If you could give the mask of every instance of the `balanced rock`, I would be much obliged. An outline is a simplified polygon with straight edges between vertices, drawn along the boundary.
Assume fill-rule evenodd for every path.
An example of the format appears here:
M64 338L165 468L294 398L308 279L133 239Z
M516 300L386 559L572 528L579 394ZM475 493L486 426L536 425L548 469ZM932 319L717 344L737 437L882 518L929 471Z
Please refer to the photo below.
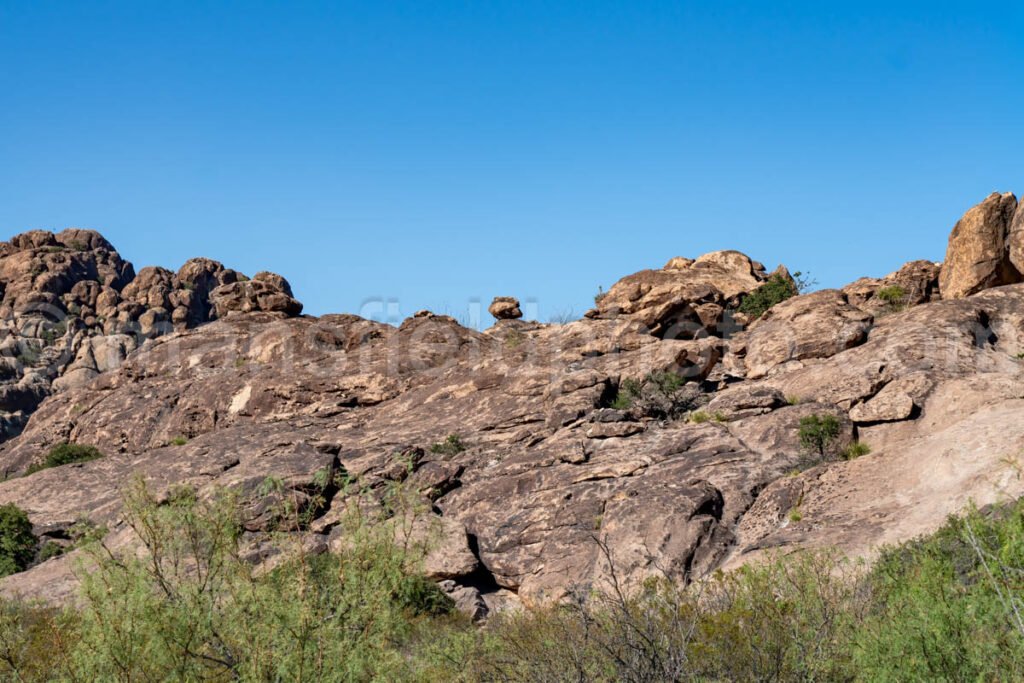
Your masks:
M499 296L494 298L488 309L489 313L498 320L519 319L523 315L520 307L520 303L515 297L509 297Z

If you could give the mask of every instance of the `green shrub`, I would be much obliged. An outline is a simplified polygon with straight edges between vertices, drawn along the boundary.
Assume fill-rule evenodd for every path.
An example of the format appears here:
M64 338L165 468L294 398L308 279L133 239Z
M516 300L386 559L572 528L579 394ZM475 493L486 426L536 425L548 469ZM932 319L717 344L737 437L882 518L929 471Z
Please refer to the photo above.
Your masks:
M702 424L713 420L713 421L721 423L727 421L725 414L719 412L711 413L701 410L692 412L689 416L689 421L696 424Z
M368 505L356 504L346 507L335 530L346 540L344 553L309 555L298 541L278 540L282 561L271 572L259 571L246 558L241 541L240 508L226 492L201 500L190 490L179 490L167 504L160 505L140 482L125 497L126 521L142 542L144 554L116 552L97 545L87 550L92 570L82 573L84 603L77 626L77 644L69 659L77 680L225 680L358 681L403 679L413 664L407 655L422 622L445 617L452 607L448 598L414 571L426 553L425 544L397 543L393 528L367 511ZM436 621L433 636L439 636L442 621Z
M799 439L801 447L807 452L823 458L829 455L831 450L840 436L841 430L841 424L838 418L833 414L810 414L799 421Z
M454 456L466 450L466 447L461 438L458 434L449 434L443 441L433 444L430 448L431 453L449 456Z
M685 588L667 579L648 581L636 594L579 592L565 605L497 618L484 635L484 648L471 660L468 680L503 681L763 681L852 680L850 642L862 609L849 568L828 555L803 554L784 563L775 561L711 577L697 588Z
M666 371L657 371L646 374L641 380L628 378L621 381L615 397L610 403L610 407L621 410L631 410L639 416L660 419L674 419L692 410L697 406L701 394L695 385L688 385L685 379L674 372Z
M895 311L901 310L906 307L907 301L907 293L905 289L898 285L890 285L877 290L876 295L890 310Z
M1024 679L1024 594L1020 580L1024 572L1024 504L1018 502L985 515L973 509L965 517L951 518L943 528L929 537L892 548L882 554L866 582L872 594L873 610L857 635L856 662L864 680L893 680L1004 681Z
M396 542L394 520L404 519L400 494L382 507L361 498L343 505L336 530L345 543L344 552L314 556L304 551L301 541L272 536L282 559L271 571L259 570L246 560L238 506L225 492L201 499L191 490L182 488L161 505L138 483L126 496L125 519L142 543L142 551L108 549L94 541L80 570L84 590L78 611L63 612L0 599L0 680L341 681L539 681L635 682L783 681L1024 681L1024 501L951 519L936 534L884 550L870 571L826 551L777 556L686 586L676 577L655 577L627 592L610 549L595 539L613 574L606 590L574 587L564 603L497 615L481 630L450 614L450 600L417 572L429 545ZM800 521L799 503L789 514L792 521Z
M184 436L180 435L175 437L170 441L170 445L177 446L182 446L188 444L188 438Z
M0 599L0 680L30 683L48 683L52 681L74 680L65 676L69 647L74 643L75 627L72 615L47 606Z
M20 572L28 568L34 558L37 544L37 540L33 532L32 525L26 513L14 504L0 505L0 577Z
M739 311L752 318L759 318L770 308L781 302L798 295L799 291L796 283L792 280L777 274L772 274L765 283L744 297L739 307Z
M80 444L65 443L54 445L41 462L30 465L26 471L26 475L32 474L39 471L68 464L86 462L102 458L103 454L96 447Z
M42 563L65 554L69 549L69 547L60 543L53 541L46 541L40 548L37 560L38 563Z
M867 454L871 453L871 447L865 443L856 441L853 442L843 451L842 456L844 460L852 460Z

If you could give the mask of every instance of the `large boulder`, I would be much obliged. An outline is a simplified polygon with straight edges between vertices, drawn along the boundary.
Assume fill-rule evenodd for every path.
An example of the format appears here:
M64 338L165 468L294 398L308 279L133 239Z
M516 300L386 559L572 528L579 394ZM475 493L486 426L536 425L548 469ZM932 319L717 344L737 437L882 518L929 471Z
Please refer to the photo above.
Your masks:
M1018 204L1011 222L1007 240L1008 242L1008 254L1011 265L1015 268L1018 273L1024 274L1024 202Z
M847 295L837 290L822 290L810 294L794 297L773 307L730 344L730 355L733 369L751 379L762 377L786 362L829 357L865 342L873 322L873 316L849 303Z
M605 319L626 318L651 334L663 338L684 339L719 333L728 311L738 305L742 297L761 286L768 279L764 266L737 251L720 251L703 255L695 260L675 256L662 269L641 271L621 279L597 299L597 310L590 316Z
M213 260L198 258L186 262L177 273L160 267L144 267L138 274L99 232L71 227L57 234L41 230L28 231L0 244L0 391L10 409L0 406L0 441L18 432L40 402L53 391L79 387L121 364L129 353L146 340L207 323L217 318L211 291L237 282L242 276ZM301 308L283 277L261 272L247 289L254 305L238 307L256 311L281 311L297 313Z
M1021 274L1011 261L1009 238L1011 225L1017 206L1017 200L1012 193L993 193L982 202L967 211L955 226L950 236L945 259L940 276L940 288L943 298L950 299L966 297L988 288L1021 282ZM1020 260L1020 247L1015 252Z
M302 310L302 304L293 298L289 283L282 276L267 272L256 273L252 280L238 281L218 287L210 292L210 301L216 316L220 317L256 311L282 313L288 316L298 316Z

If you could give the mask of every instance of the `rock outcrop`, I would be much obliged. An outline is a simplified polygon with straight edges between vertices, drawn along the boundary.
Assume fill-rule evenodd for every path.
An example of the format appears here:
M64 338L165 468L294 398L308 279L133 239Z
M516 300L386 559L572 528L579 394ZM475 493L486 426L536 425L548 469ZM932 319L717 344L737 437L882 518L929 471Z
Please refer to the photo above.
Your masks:
M395 327L349 315L303 316L284 278L262 273L250 280L211 261L196 258L176 273L152 267L135 273L98 234L25 233L0 246L6 329L0 366L0 407L9 436L0 446L0 504L12 502L27 510L39 536L60 539L83 517L108 528L112 544L131 542L121 516L119 488L140 475L159 493L184 482L206 492L229 486L242 500L246 544L263 545L281 525L274 506L285 495L308 520L287 528L316 552L344 551L343 514L351 492L321 484L339 474L372 499L398 483L421 499L429 515L400 526L438 541L424 569L475 620L494 610L561 599L573 585L604 586L614 572L629 588L662 573L683 582L781 550L826 546L869 557L880 542L896 542L932 530L965 505L1024 495L1017 462L1024 442L1024 284L1009 284L1018 220L1006 195L995 195L957 224L946 265L914 261L888 276L789 298L746 327L736 309L770 277L764 267L737 251L670 260L663 269L643 271L617 281L584 320L550 325L517 320L515 300L495 300L496 325L480 332L424 310ZM62 601L74 590L74 552L0 581L0 590ZM106 457L25 475L54 444L93 444ZM57 338L33 305L67 311L73 304L79 313ZM808 448L801 425L828 415L835 429L818 448ZM847 461L842 456L855 441L871 446L871 454ZM271 493L263 485L269 476L282 485ZM32 363L14 357L32 350ZM986 246L983 234L1003 242Z
M124 260L107 240L94 231L72 228L56 234L38 230L21 234L0 245L0 361L4 362L0 383L0 439L17 435L39 403L51 393L86 384L98 374L118 367L131 352L150 339L206 323L235 309L275 311L294 316L302 310L283 277L261 272L241 295L229 290L245 277L209 259L190 259L176 274L161 267L145 267L137 275L131 263Z
M642 271L623 278L598 298L597 308L587 316L596 319L626 319L637 328L666 339L687 339L709 334L718 335L734 327L730 312L736 309L743 296L760 287L769 278L763 265L736 251L721 251L702 256L694 260L678 257L671 259L663 269Z
M899 270L882 278L862 278L842 288L842 292L847 296L849 303L877 317L902 310L908 307L939 300L939 277L941 266L925 259L906 263Z

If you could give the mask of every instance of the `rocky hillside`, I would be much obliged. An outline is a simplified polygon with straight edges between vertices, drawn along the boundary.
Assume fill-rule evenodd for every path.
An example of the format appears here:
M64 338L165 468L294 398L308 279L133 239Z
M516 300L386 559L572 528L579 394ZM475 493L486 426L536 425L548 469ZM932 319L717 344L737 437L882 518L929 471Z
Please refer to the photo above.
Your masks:
M498 322L483 333L424 310L395 327L348 315L304 316L285 279L265 272L248 279L206 258L189 261L176 273L152 267L137 273L94 231L28 232L0 246L4 338L0 398L5 442L0 446L0 504L12 502L28 512L37 535L53 544L68 545L72 527L84 519L107 529L111 543L132 543L120 519L120 487L141 474L160 492L180 483L236 489L245 503L247 540L257 550L280 524L274 502L288 497L305 513L292 529L317 550L342 549L340 478L358 488L382 491L402 481L429 502L443 537L426 570L474 616L515 603L534 604L560 598L571 585L607 580L610 562L632 584L657 571L685 580L751 560L768 550L833 545L857 556L933 529L972 499L980 503L1024 495L1020 460L1024 446L1024 211L1012 195L993 195L964 215L952 232L944 265L915 260L884 279L861 279L841 289L801 294L784 266L772 271L735 250L671 260L662 268L629 275L614 285L581 320L565 324L524 322L516 300L501 296L490 308ZM69 596L74 586L72 551L0 581L0 590L54 600ZM66 442L96 446L103 458L35 471L52 447Z

